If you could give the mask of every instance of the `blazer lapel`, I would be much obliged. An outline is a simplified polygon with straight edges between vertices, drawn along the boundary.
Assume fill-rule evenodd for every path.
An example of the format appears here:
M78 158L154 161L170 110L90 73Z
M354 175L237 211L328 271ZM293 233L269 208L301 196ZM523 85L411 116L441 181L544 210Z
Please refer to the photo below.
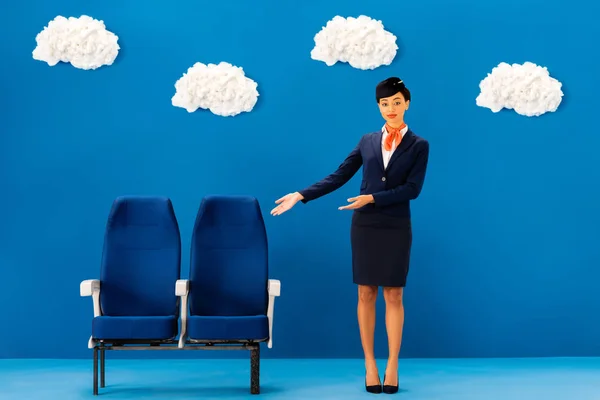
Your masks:
M373 142L372 144L374 148L373 149L374 152L382 170L382 171L386 171L385 170L383 162L382 146L382 142L381 144L383 132L381 131L379 131L379 132L373 135Z
M393 162L411 146L415 140L414 135L409 129L405 134L400 144L391 155L390 160L388 164L388 170ZM381 149L380 152L381 155Z

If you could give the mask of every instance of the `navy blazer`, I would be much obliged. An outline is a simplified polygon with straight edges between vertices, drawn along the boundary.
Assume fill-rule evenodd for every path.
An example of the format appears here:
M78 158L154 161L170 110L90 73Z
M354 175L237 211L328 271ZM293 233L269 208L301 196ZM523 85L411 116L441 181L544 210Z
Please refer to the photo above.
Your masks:
M363 177L360 189L360 195L373 194L374 202L355 211L364 212L379 212L399 217L410 217L410 200L416 199L421 192L425 178L429 155L429 144L427 140L416 135L409 129L405 134L400 144L392 154L388 166L384 169L382 150L382 131L367 134L362 136L358 144L341 164L336 171L318 182L299 192L304 198L301 202L306 203L332 192L347 183L363 165Z

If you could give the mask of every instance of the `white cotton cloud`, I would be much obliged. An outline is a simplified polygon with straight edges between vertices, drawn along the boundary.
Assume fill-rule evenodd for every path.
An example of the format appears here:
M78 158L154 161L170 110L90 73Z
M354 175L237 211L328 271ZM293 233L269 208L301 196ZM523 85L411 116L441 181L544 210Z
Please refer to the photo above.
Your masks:
M207 65L197 62L175 83L176 92L172 99L172 105L186 109L190 113L195 112L198 108L207 109L218 116L234 116L243 112L250 112L256 104L259 95L256 82L246 77L242 68L223 61L217 65L213 64Z
M513 110L519 114L530 117L539 116L547 112L555 112L562 101L563 93L561 89L562 83L550 76L546 67L542 67L530 62L509 65L503 62L493 69L479 85L481 91L476 100L477 106L488 108L495 114L504 108Z
M330 20L322 30L314 36L315 45L311 52L311 59L324 62L330 67L338 62L346 62L355 68L363 70L371 70L384 65L390 65L396 55L398 47L396 43L396 36L385 30L382 22L363 15L357 18L351 17L345 18L337 16Z
M84 15L78 18L58 16L47 25L36 37L37 46L33 51L33 59L46 62L50 66L54 66L60 62L70 63L77 68L87 70L93 70L105 65L112 65L117 56L120 49L117 36L106 29L105 24L100 21Z

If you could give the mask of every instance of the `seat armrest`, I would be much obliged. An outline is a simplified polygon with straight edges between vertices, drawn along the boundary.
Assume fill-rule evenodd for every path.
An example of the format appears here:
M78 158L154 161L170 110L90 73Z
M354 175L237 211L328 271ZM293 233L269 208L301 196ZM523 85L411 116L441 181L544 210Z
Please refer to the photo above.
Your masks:
M268 288L269 296L273 296L277 297L280 296L281 284L279 280L271 279L269 279L269 280Z
M183 348L186 339L187 331L188 297L190 284L189 280L184 279L176 280L175 290L176 296L181 298L180 305L181 329L178 345L179 348Z
M80 297L87 297L91 296L93 303L93 312L94 318L102 315L100 300L101 282L97 279L90 279L80 282ZM95 342L91 336L88 341L88 348L92 349L95 345Z
M92 296L93 303L94 317L101 316L100 299L100 293L101 287L100 280L94 279L88 279L90 280L85 280L80 283L80 297L87 297Z
M176 281L176 295L177 297L181 297L185 296L189 294L189 280L185 279L181 279Z
M274 307L275 297L280 297L281 285L280 280L270 279L268 281L268 288L269 300L268 305L267 314L269 325L269 339L267 344L268 348L272 348L273 329Z
M92 296L96 291L100 292L100 280L96 279L87 279L89 280L85 280L80 283L80 296L83 297Z

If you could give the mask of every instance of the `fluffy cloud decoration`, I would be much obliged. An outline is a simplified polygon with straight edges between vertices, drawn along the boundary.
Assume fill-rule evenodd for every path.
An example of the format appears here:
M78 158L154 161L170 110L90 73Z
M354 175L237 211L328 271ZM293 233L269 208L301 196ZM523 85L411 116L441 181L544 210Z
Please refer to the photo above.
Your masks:
M396 36L384 30L382 22L363 15L357 18L351 17L345 18L337 16L330 20L322 30L314 36L315 45L311 52L311 58L315 60L325 62L329 67L340 61L349 63L352 67L363 70L374 69L383 65L390 65L396 55L398 47L396 43Z
M530 62L509 65L503 62L493 69L479 85L481 91L476 100L477 106L488 108L496 113L503 109L514 109L518 114L530 117L539 116L547 112L555 112L562 101L563 93L561 89L562 83L550 76L546 67L542 67Z
M207 109L218 116L234 116L243 112L250 112L256 104L259 94L257 90L257 83L246 77L242 68L223 62L217 65L213 64L206 65L198 62L188 69L175 84L176 92L172 99L172 105L186 109L190 113L195 112L198 108Z
M117 36L111 32L107 31L104 22L84 15L78 18L58 16L47 25L36 37L37 46L33 51L33 59L43 61L54 67L59 62L71 63L76 68L87 70L93 70L105 65L112 65L117 56L120 49Z

